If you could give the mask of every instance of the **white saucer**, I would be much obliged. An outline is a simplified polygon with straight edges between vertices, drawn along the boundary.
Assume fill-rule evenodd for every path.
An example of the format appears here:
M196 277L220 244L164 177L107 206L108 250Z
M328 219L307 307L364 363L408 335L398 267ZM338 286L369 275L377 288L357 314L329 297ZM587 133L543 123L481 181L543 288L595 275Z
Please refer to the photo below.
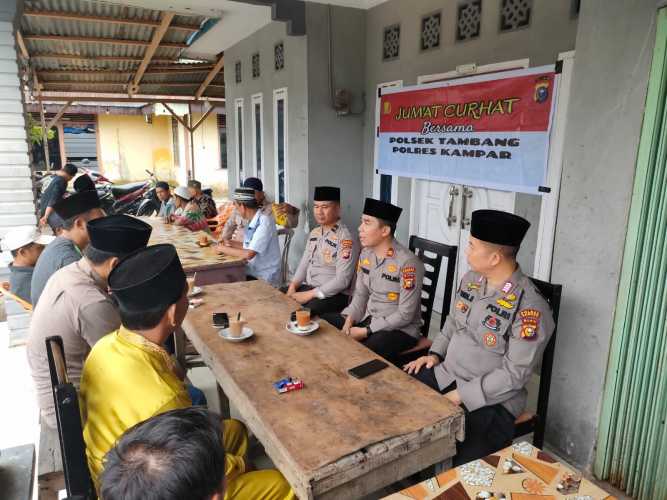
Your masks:
M304 329L298 327L296 321L289 321L286 325L286 330L296 335L301 336L306 336L310 335L316 331L320 326L318 322L311 320L310 326Z
M193 297L202 293L203 289L199 286L193 286L188 295L188 297Z
M224 339L233 342L241 342L251 337L255 334L252 329L248 327L243 327L242 336L238 337L231 336L229 328L226 328L219 330L219 335Z

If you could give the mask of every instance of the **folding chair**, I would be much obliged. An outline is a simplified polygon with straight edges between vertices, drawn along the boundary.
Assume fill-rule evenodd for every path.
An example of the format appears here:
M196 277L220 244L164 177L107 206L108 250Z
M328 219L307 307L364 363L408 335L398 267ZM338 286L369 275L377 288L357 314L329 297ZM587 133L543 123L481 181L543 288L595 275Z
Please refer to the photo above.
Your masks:
M456 268L457 247L436 242L412 235L409 241L409 249L417 255L425 267L422 289L421 307L422 325L420 332L422 336L415 347L405 351L401 354L400 363L402 365L428 353L432 343L428 336L439 277L443 258L447 258L447 273L445 279L445 285L440 327L442 327L449 312ZM436 255L433 257L427 256L426 252Z
M277 231L279 236L285 236L281 257L281 286L288 284L289 266L289 254L290 248L294 233L294 230L290 228L281 228Z
M76 496L88 500L93 500L97 498L88 468L78 399L76 389L68 379L63 342L61 336L52 336L45 339L46 348L55 406L56 418L63 464L66 489L68 497Z

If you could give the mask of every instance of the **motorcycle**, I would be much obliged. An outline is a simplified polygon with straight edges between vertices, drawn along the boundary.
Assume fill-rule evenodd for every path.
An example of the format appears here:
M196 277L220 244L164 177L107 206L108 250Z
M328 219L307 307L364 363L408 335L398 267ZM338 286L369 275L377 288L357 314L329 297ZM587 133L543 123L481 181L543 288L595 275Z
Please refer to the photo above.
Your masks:
M160 201L158 200L155 187L157 182L155 175L151 171L146 170L149 176L149 180L119 185L111 184L96 185L102 207L107 214L127 214L141 216L149 216L160 210Z

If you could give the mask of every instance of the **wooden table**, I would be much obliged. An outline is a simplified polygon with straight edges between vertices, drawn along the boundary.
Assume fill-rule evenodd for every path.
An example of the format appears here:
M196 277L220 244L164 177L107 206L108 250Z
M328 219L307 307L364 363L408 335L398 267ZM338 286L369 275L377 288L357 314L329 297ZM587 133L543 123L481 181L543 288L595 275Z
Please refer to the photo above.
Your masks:
M447 460L455 454L455 439L463 436L463 411L394 366L359 381L347 374L347 370L378 356L322 320L318 331L307 337L294 336L284 329L291 313L299 305L263 281L204 286L205 304L187 314L183 329L251 430L263 444L268 455L290 483L300 499L323 498L358 498L435 463ZM254 332L254 337L242 343L231 343L221 338L211 324L212 312L225 312L233 316L240 311ZM306 385L303 390L278 395L271 383L287 376L302 378Z
M574 500L579 498L593 500L616 500L612 496L582 477L579 472L563 465L551 456L526 442L516 444L488 457L452 469L387 497L392 500L425 500L429 499L448 500L502 500Z
M196 243L203 232L193 232L183 227L172 224L165 224L161 218L151 217L141 217L141 219L152 226L153 230L149 241L149 245L169 243L175 246L186 274L191 275L196 272L196 285L204 285L246 280L245 262L241 259L234 257L219 255L215 252L212 246L202 248Z

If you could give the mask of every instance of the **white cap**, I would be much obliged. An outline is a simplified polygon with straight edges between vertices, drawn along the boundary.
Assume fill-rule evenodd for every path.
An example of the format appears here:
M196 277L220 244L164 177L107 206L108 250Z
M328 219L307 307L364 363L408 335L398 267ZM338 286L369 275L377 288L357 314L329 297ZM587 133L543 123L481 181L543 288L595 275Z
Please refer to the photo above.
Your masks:
M21 226L10 229L2 239L2 250L7 251L13 251L32 243L47 245L56 238L54 236L42 235L40 231L34 226Z
M191 200L192 196L191 196L189 191L186 187L180 186L179 186L174 189L174 194L186 200L187 201Z

